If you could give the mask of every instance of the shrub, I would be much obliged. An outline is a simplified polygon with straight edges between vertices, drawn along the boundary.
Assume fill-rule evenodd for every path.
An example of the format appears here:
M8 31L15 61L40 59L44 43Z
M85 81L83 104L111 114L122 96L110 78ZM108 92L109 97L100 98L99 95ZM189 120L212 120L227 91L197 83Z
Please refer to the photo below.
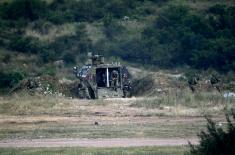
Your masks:
M13 1L6 4L5 5L2 14L3 18L7 19L16 20L20 19L21 18L28 20L29 20L33 21L38 19L43 16L46 10L46 4L44 1L38 0L13 0Z
M43 49L45 50L42 50L40 54L39 53L40 57L42 63L46 63L51 62L57 60L58 57L55 51L53 50L47 49Z
M45 75L53 76L53 78L56 74L56 70L55 66L51 65L46 65L48 66L43 67L39 74L40 76Z
M2 59L2 60L4 63L8 63L11 62L12 56L9 54L8 54L4 55L4 57Z
M200 141L199 145L197 145L195 146L190 144L190 153L193 155L231 155L235 154L235 111L233 110L231 115L230 117L228 113L226 116L227 122L227 129L225 130L221 127L217 127L216 123L209 118L207 116L207 132L203 131L199 134ZM232 115L232 121L231 118L230 118Z
M110 23L105 23L105 26L103 31L107 38L109 39L113 39L123 33L125 29L123 26L114 21L110 21Z
M111 2L106 5L106 10L111 13L114 17L119 18L120 18L127 14L128 9L127 6L126 7L124 1L118 0L112 0Z
M149 75L147 76L146 76L142 78L138 79L134 79L132 85L134 86L132 91L132 95L136 96L140 96L145 95L149 93L153 90L154 86L154 78Z
M162 67L172 67L188 65L195 68L202 69L214 68L215 69L222 72L226 72L234 69L234 61L235 59L234 54L235 33L234 29L235 13L235 7L227 7L219 5L216 5L208 9L207 13L201 13L191 10L187 6L177 5L171 5L162 10L162 11L151 26L147 27L142 33L138 50L140 52L140 57L145 58L144 60L150 64L158 65ZM136 59L134 53L139 53L129 47L125 52L129 57L123 58L126 60Z
M0 88L12 88L22 80L24 79L25 75L24 73L17 71L12 71L14 72L10 72L4 73L6 72L0 72Z
M68 64L75 64L76 62L76 55L75 55L72 53L67 53L63 56L63 60Z
M38 39L33 37L28 37L17 36L13 37L10 41L10 42L8 46L9 49L25 53L39 53L41 51L43 47L41 43Z
M89 21L87 22L97 20L103 18L104 14L103 8L96 5L96 4L98 4L93 1L85 1L81 0L83 1L79 1L75 9L74 8L75 20L80 22L83 21Z
M45 20L37 20L39 21L35 21L32 27L32 29L41 33L42 34L48 34L50 29L51 26L52 28L53 24L52 23Z
M75 19L75 17L73 13L69 10L64 11L58 10L54 10L56 11L49 11L49 13L47 15L47 20L48 20L53 23L56 24L62 24L68 22L73 22Z

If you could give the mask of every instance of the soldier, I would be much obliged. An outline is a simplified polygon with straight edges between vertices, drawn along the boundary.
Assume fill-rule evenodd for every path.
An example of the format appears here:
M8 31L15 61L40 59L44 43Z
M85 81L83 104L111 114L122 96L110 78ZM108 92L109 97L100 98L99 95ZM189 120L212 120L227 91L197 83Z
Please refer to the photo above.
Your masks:
M117 91L118 83L119 74L118 71L114 70L111 72L111 87L116 91Z
M132 87L131 82L130 80L126 81L125 82L123 88L123 96L124 98L129 97L131 97L131 91Z
M85 98L90 99L88 88L84 85L84 82L83 84L82 82L78 84L78 96L81 98Z
M105 80L107 80L106 75L104 72L102 75L102 79L103 85L107 86L106 85L107 81Z
M189 88L190 88L193 93L196 91L196 85L197 85L199 80L199 76L198 75L194 75L188 79Z
M210 78L210 82L213 88L214 88L219 92L221 92L220 85L220 80L217 75L213 74L212 74Z
M26 84L27 85L27 89L33 89L34 87L34 82L32 78L29 78Z
M27 89L29 89L38 88L40 85L40 83L37 79L33 78L29 78L26 85L27 85Z

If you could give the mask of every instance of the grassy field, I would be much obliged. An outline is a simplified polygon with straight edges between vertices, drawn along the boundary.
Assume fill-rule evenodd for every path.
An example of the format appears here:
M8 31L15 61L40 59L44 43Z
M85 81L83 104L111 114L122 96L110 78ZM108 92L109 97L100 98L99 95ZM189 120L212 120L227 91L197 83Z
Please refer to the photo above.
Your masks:
M0 132L0 139L11 138L72 138L174 138L195 137L200 130L205 128L205 124L204 120L193 122L188 122L190 118L188 118L187 122L182 122L186 120L184 119L180 121L172 120L162 117L162 122L146 123L135 123L123 124L120 120L120 124L111 124L96 126L92 124L88 125L85 125L77 123L67 122L69 123L57 122L51 122L53 123L43 121L39 122L25 123L24 122L20 123L12 123L14 122L6 123L1 123ZM100 121L101 124L105 121ZM148 119L153 119L152 117Z
M155 77L154 86L150 91L150 96L148 93L144 96L128 98L114 98L94 100L83 100L63 97L59 97L55 95L48 96L40 95L31 96L23 93L6 96L0 98L0 140L9 139L30 139L53 138L186 138L195 138L200 131L206 129L206 121L203 115L211 115L217 124L223 127L227 124L223 113L233 108L235 104L234 98L225 98L219 93L214 90L210 91L199 91L192 93L187 87L177 88L178 83L172 79L172 75L164 74L159 72L152 75ZM50 149L48 148L28 149L24 148L18 149L10 149L8 148L0 149L0 154L90 154L145 154L182 154L189 149L186 147L138 147L134 148L54 148ZM157 88L169 88L164 92L156 92ZM176 88L171 88L171 84ZM98 121L98 125L94 124Z
M173 96L171 98L168 96L145 98L116 99L94 100L85 100L71 99L62 97L42 96L16 96L9 98L2 98L0 102L0 139L13 138L99 138L174 138L195 137L200 131L206 127L206 122L203 116L206 114L211 115L219 124L226 125L223 113L234 106L234 100L228 100L222 104L222 98L218 97L214 97L209 95L189 95L187 100L187 94L177 99ZM186 101L192 102L192 104L186 104ZM95 125L96 121L100 125Z
M21 155L32 155L30 154L39 155L180 155L184 154L184 152L188 151L188 147L134 147L132 148L53 148L47 149L49 148L25 149L7 149L9 148L4 149L0 149L0 155L16 155L14 154Z

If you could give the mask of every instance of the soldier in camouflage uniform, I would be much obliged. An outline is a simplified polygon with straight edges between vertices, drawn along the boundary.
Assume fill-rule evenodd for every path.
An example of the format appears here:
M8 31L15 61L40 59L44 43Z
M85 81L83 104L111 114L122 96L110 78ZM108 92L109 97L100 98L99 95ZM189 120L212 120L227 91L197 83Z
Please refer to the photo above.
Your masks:
M194 75L192 76L188 79L188 83L189 87L193 93L196 91L196 85L197 85L199 80L199 76L198 75Z
M217 75L213 74L212 74L210 78L210 82L213 88L214 88L219 92L221 92L220 84L220 80Z
M32 77L28 79L26 85L28 90L29 88L29 90L32 89L37 88L41 86L39 79Z
M117 91L118 85L118 80L119 76L118 71L114 70L111 72L111 87L116 91Z

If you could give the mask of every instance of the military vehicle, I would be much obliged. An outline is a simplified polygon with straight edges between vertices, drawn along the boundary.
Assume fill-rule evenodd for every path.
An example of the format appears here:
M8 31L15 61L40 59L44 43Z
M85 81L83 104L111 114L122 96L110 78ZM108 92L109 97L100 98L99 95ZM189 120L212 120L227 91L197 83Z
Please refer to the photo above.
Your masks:
M114 63L108 64L104 62L104 57L101 55L96 55L88 54L89 59L87 63L80 70L78 67L74 67L73 69L76 76L79 80L80 81L77 87L77 94L79 98L96 99L101 98L124 97L130 97L132 88L131 83L131 77L126 67L121 65L118 62Z

